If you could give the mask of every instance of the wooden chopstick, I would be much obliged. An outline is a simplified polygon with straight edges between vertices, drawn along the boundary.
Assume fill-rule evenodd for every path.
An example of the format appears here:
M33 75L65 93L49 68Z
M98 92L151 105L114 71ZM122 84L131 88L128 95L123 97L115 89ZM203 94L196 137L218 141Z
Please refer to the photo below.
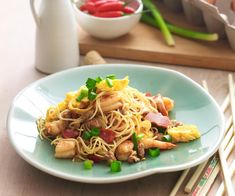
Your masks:
M190 193L195 184L202 172L205 168L209 160L208 160L204 162L199 165L192 176L191 177L185 187L184 190L186 193ZM224 113L229 105L229 96L227 96L223 102L222 105L222 110ZM231 127L232 119L233 118L229 118L229 121L226 122L226 131ZM206 81L204 79L202 82L204 88L208 93L208 86Z
M202 172L207 164L209 160L208 158L208 160L200 164L197 168L187 184L186 185L184 189L184 190L186 193L190 193L192 190L192 188L196 182ZM208 86L206 81L204 80L203 79L202 84L203 86L206 91L208 92Z
M212 179L214 179L217 175L219 171L218 169L217 163L219 162L217 158L214 164L213 165L214 167L211 166L211 163L209 164L209 165L205 171L203 176L201 178L198 184L194 190L193 193L193 195L198 195L203 190L208 189L203 187L206 186L210 188L211 184L213 183ZM221 146L222 146L226 147L224 149L228 147L225 143L225 142L230 141L232 134L231 136L232 128L230 118L226 121L226 135L223 141L222 142ZM212 162L213 162L213 159L215 159L217 157L216 153L213 157L211 162ZM218 171L216 174L217 169ZM227 157L227 154L226 155Z
M176 194L178 190L182 184L187 175L190 170L190 168L185 170L184 170L181 175L177 182L173 188L170 194L172 196L176 195ZM203 167L203 165L205 169L205 165L207 164L202 163L200 168L196 170L187 184L185 188L185 189L187 192L191 192L192 188L195 184L196 180L197 181L198 176L199 175L194 174L199 171L201 174L200 170L201 171ZM224 113L228 107L230 102L230 98L228 94L221 105L221 109ZM232 117L230 117L228 121L226 123L226 131L228 131L231 126L232 121ZM204 88L208 91L208 88L207 83L204 79L202 82ZM220 172L219 171L218 166L217 169L212 170ZM214 175L219 173L214 172L213 176ZM233 93L235 91L234 87L233 89ZM207 160L206 162L208 162ZM194 176L196 175L196 177Z
M222 196L224 194L225 186L224 188L224 183L222 182L219 187L219 188L216 193L215 196ZM229 169L229 173L231 174L231 178L234 174L235 172L235 161L234 159Z
M170 196L175 196L182 183L186 177L189 171L190 171L190 167L189 169L184 170L176 183L169 195Z
M234 192L232 183L229 173L228 169L228 165L226 161L225 154L224 156L224 151L222 147L220 147L219 150L219 154L220 160L222 171L224 177L225 185L227 192L228 195L230 196L234 196Z
M212 173L216 168L217 168L219 163L218 158L218 156L214 155L212 159L211 160L209 165L205 171L205 172L197 186L195 188L192 194L192 196L196 196L200 194L202 190L205 186L205 185L208 181L210 177L211 179Z
M226 187L228 195L234 195L233 185L232 184L231 179L228 172L228 166L226 160L226 158L230 152L226 151L224 153L224 149L229 146L229 150L232 151L233 147L232 146L234 145L227 145L229 140L231 137L234 131L235 115L234 93L234 86L233 79L231 74L230 73L228 77L229 83L229 92L230 100L232 111L232 117L233 125L231 128L223 141L223 142L219 149L220 160L224 177ZM210 187L211 186L210 182L208 182L206 187ZM214 176L217 176L216 171L215 169ZM207 190L203 190L204 195L205 193L205 191ZM227 101L228 100L226 96L226 103ZM222 108L225 110L226 107ZM214 180L212 181L211 179L209 180L213 182Z
M192 176L191 177L186 185L184 190L186 193L190 193L196 182L200 176L202 172L205 168L209 160L208 158L208 160L199 165ZM226 136L223 141L221 145L222 145L225 150L225 148L231 138L232 135L231 134L233 133L232 128L232 117L230 117L226 122L226 133L225 131ZM214 156L216 156L215 154Z
M235 134L235 107L234 92L234 85L233 78L232 74L229 74L228 76L229 88L230 104L231 106L232 116L234 131L234 136Z
M202 189L198 190L199 188L198 187L199 185L195 188L196 193L200 195L200 193L203 193L203 195L206 195L214 181L220 170L220 163L219 165L218 163L212 172L208 180L204 185L203 187L200 186L200 188ZM235 137L234 135L232 138L230 136L230 140L228 145L226 146L225 147L224 151L225 151L224 155L226 159L227 159L230 153L232 152L235 141L234 139ZM203 181L203 177L199 182L198 184L199 184ZM233 131L231 126L229 132ZM230 135L228 134L225 136L227 137ZM223 142L221 143L223 143L227 140L223 140ZM194 196L194 191L193 194Z

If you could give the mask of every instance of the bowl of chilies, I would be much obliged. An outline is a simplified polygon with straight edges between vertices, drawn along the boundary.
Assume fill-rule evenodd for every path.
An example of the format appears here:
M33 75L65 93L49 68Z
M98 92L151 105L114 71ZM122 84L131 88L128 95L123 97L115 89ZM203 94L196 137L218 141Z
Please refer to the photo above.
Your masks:
M121 36L128 33L138 22L140 20L141 14L143 7L141 0L85 0L78 0L74 5L75 11L77 16L78 22L81 28L94 37L101 39L113 39Z

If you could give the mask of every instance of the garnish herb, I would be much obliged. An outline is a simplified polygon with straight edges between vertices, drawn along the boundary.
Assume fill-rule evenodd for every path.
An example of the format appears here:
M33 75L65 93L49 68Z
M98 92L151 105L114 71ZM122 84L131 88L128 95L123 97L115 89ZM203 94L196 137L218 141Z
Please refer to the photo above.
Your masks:
M88 78L86 82L86 86L89 90L95 88L96 84L97 81L91 78Z
M149 156L154 157L152 158L159 156L160 154L160 149L158 148L152 148L154 149L149 149L148 152Z
M91 131L91 135L94 136L99 136L100 134L100 129L98 128L92 128Z
M144 136L144 134L142 133L140 134L138 134L137 137L137 141L141 140Z
M172 142L172 138L171 135L164 135L163 137L163 141L170 142Z
M89 131L85 131L82 136L83 139L88 140L92 137L91 133Z
M88 94L88 98L89 100L93 100L97 97L97 93L92 91L89 91Z
M81 102L83 98L87 97L88 93L88 90L86 89L82 89L80 94L77 98L77 100L76 98L77 102Z
M106 83L109 87L113 87L113 84L111 79L110 78L106 78Z
M138 149L138 142L136 134L136 132L133 132L132 136L132 140L134 145L134 150L137 151Z
M99 83L103 80L103 78L99 76L99 77L96 78L96 82Z
M110 168L111 172L120 172L121 170L121 161L112 161L110 165Z
M97 97L96 88L96 83L100 83L103 79L104 78L100 77L100 76L95 79L89 78L87 79L86 84L87 89L83 89L80 94L77 98L76 100L79 102L81 102L83 98L88 97L88 98L91 102L93 100ZM114 74L111 74L106 76L106 82L109 87L112 87L113 85L112 80L116 78Z
M83 164L84 168L84 169L88 170L92 169L93 163L95 163L91 160L85 160Z
M116 79L116 76L113 74L109 74L111 75L107 75L106 78L108 78L112 80Z

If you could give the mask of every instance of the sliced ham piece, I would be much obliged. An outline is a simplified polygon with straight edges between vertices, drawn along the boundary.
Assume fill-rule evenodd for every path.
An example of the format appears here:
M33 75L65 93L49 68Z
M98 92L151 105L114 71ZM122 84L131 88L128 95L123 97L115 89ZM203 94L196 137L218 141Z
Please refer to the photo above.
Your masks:
M149 112L144 118L157 126L161 127L166 128L170 125L170 120L167 116L163 116L161 113L157 113Z

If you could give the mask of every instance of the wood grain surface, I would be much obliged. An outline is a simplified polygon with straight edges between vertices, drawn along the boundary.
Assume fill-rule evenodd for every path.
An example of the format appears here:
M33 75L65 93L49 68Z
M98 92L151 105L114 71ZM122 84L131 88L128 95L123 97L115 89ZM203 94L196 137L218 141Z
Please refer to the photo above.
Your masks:
M10 0L6 1L1 1L0 12L0 69L1 73L0 82L0 165L0 195L3 196L46 196L61 195L66 196L72 195L91 196L117 195L130 196L134 195L139 196L145 195L148 196L155 195L164 196L168 195L182 171L177 172L158 174L123 183L104 185L96 185L72 182L54 177L40 171L23 160L12 147L8 138L6 126L7 113L14 96L24 87L34 81L45 76L35 70L33 65L34 59L34 52L35 26L30 11L28 1L17 1ZM227 84L227 71L222 71L207 69L192 68L179 66L140 62L136 62L124 60L110 59L105 59L110 63L118 63L122 64L129 63L134 63L145 64L173 69L182 72L199 83L206 78L211 93L218 102L221 103L228 91ZM219 175L209 194L213 196L221 180ZM185 195L183 192L183 187L181 187L177 195ZM229 159L234 159L235 151Z
M227 70L235 70L235 52L230 47L227 40L221 40L214 42L198 41L186 39L178 36L174 36L176 47L170 47L165 44L162 34L159 30L140 22L130 33L114 40L99 40L92 37L80 28L80 45L81 53L84 54L92 49L96 49L104 56L122 59L139 60L153 62L199 67L220 69ZM158 6L165 14L166 19L182 27L187 27L191 29L198 30L206 32L205 27L196 27L189 24L183 14L174 13L165 8L162 3L158 3Z

